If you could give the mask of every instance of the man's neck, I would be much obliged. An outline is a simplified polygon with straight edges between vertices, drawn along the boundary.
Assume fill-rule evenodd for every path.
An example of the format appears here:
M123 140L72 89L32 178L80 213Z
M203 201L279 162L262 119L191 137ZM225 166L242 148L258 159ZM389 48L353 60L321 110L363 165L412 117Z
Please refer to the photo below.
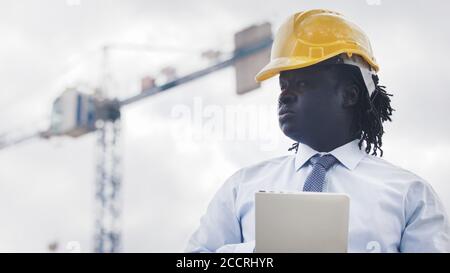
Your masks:
M346 135L348 136L343 136L339 137L335 136L324 139L315 138L314 140L308 141L302 142L307 145L313 149L319 152L329 152L354 140L358 137L354 135Z

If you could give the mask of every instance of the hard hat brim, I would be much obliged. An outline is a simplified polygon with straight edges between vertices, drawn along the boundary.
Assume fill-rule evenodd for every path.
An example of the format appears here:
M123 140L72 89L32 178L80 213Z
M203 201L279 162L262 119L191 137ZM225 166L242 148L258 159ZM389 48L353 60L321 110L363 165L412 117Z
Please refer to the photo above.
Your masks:
M358 50L341 50L343 51L334 52L332 55L324 56L321 58L294 57L282 57L274 59L264 67L261 70L255 77L256 82L261 82L277 75L282 71L292 70L297 69L308 67L316 64L336 56L343 53L346 53L350 55L355 54L361 56L364 60L368 62L373 69L378 72L379 68L376 62L369 57L365 52Z

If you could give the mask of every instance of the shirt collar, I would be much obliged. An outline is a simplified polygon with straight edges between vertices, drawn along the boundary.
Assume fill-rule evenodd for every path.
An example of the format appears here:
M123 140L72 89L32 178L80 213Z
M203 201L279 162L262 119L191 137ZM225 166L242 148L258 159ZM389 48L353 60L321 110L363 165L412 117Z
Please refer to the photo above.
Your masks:
M322 153L318 152L312 148L305 144L299 142L297 153L295 157L295 170L297 171L313 156L318 153L321 154L330 154L334 156L343 165L350 170L353 170L364 157L366 153L360 149L358 144L359 140L356 139L336 148L328 153Z

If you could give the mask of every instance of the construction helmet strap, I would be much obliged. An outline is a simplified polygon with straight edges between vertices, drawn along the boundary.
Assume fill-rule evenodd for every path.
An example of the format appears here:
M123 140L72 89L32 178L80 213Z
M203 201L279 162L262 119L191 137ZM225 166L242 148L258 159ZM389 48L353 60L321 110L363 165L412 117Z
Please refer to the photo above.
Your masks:
M366 61L361 57L354 54L350 54L344 53L324 61L319 64L329 64L338 65L342 64L355 66L358 67L370 97L376 89L376 85L372 76L376 76L376 73Z

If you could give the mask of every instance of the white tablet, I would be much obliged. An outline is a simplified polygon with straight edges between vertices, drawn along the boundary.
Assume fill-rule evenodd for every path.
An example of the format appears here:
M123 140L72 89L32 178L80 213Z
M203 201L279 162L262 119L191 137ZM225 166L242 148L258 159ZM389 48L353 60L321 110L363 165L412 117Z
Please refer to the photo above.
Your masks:
M255 193L255 252L311 252L315 253L324 252L334 252L336 253L347 252L349 212L350 199L346 194L332 193L298 192L284 192L263 191Z

